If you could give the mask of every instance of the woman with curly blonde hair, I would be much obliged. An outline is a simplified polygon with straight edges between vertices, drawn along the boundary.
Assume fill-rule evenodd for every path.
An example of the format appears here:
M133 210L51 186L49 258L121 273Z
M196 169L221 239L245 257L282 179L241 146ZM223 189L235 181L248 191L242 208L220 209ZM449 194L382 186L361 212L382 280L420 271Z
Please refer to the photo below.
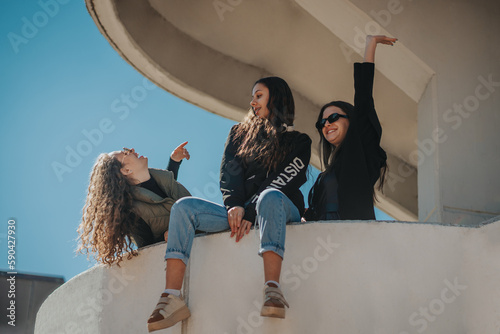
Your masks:
M185 147L186 142L179 146L172 152L167 170L148 168L148 158L137 154L134 149L125 148L121 151L116 151L99 155L91 173L86 201L83 211L82 221L78 229L80 241L78 252L91 253L98 262L107 264L120 263L123 259L124 253L128 253L128 259L137 254L132 245L142 247L167 239L170 216L170 210L175 201L190 194L181 184L176 181L179 166L184 158L190 159L189 153Z

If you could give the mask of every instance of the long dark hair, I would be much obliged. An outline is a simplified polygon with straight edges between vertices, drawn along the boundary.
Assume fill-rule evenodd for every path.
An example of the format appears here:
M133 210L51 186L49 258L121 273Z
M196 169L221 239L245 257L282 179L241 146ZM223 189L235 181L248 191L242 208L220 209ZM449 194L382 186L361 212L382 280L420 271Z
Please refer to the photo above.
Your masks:
M342 143L336 146L333 145L325 139L323 134L322 129L317 129L320 137L319 150L323 167L327 172L332 169L336 158L342 147ZM323 113L327 108L332 106L337 107L344 112L349 116L353 115L354 110L354 106L348 102L340 101L333 101L326 104L321 108L317 121L320 121L323 117ZM385 160L381 168L378 187L377 187L379 191L383 192L383 186L385 182L385 178L387 170L387 164ZM376 199L375 192L374 194L374 199Z
M326 140L323 134L322 129L317 129L320 137L319 148L320 155L323 168L328 171L332 168L335 158L340 150L342 143L336 146L332 144ZM346 113L347 117L353 115L354 107L352 104L342 101L332 101L332 102L325 104L321 109L316 122L322 121L324 112L327 108L332 106L337 107Z
M240 141L241 143L236 154L241 157L244 163L255 160L262 164L268 171L276 169L277 165L281 162L292 149L292 137L287 130L287 126L293 126L295 111L295 106L292 93L286 81L278 77L266 77L258 80L254 83L253 87L259 83L265 85L269 90L269 99L267 107L270 113L267 119L256 117L252 109L250 109L248 114L242 123L240 123L235 133L235 139Z

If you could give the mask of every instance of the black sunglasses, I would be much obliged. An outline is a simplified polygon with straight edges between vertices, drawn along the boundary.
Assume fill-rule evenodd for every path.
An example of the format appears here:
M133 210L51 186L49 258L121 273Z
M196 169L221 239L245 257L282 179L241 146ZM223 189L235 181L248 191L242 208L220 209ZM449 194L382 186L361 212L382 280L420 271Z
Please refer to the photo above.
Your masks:
M319 131L320 130L326 125L326 121L330 122L328 123L333 123L335 122L341 117L348 119L349 117L346 115L335 113L333 113L326 118L322 119L316 123L316 127Z

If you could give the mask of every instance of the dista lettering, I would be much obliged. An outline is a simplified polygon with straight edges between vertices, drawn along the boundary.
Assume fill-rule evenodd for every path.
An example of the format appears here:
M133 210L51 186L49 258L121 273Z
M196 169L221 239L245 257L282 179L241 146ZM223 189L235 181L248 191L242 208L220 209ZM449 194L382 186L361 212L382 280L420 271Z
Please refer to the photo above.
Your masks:
M300 171L302 169L306 166L305 165L300 158L296 157L284 170L285 173L282 172L276 179L271 182L271 186L274 188L279 189L283 187L295 177Z

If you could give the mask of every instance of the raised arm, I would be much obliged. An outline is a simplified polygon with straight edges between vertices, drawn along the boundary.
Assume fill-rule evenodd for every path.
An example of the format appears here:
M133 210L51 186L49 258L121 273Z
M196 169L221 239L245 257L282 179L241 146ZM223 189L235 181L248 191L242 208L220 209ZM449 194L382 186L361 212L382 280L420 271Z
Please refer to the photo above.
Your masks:
M366 46L365 50L364 63L358 63L354 64L354 74L355 94L354 101L355 111L354 115L360 122L362 137L369 142L379 143L381 135L381 126L375 111L374 103L372 94L373 92L374 65L375 50L378 44L394 45L397 39L381 35L367 35L366 40ZM373 131L371 130L375 130L375 138L372 137Z
M391 38L384 35L368 35L366 38L366 44L365 49L364 62L373 63L374 63L375 53L375 51L377 44L395 45L393 44L398 40L395 38Z
M171 153L170 158L176 162L181 162L185 157L188 161L190 159L190 155L188 151L185 147L188 143L187 141L175 148L173 152Z
M190 155L188 151L185 147L186 146L188 142L186 141L178 146L171 154L167 168L167 170L171 171L175 174L174 175L175 180L177 180L179 167L183 159L185 158L188 160L190 159Z

